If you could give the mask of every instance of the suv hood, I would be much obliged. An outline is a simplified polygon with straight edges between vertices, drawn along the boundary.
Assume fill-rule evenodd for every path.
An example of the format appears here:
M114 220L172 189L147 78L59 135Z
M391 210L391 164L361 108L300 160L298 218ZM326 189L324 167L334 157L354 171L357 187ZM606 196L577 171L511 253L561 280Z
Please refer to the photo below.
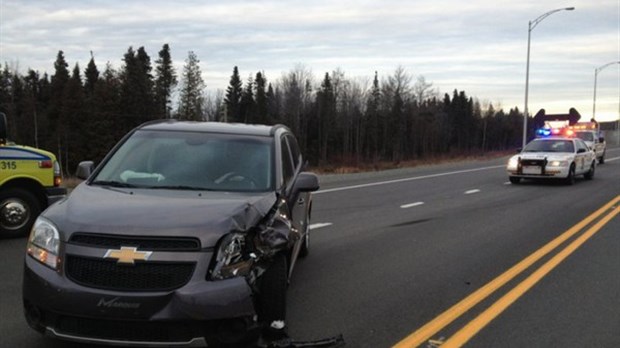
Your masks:
M258 224L262 218L266 216L277 200L275 192L241 193L156 189L144 189L114 188L88 185L81 183L66 200L54 205L42 214L56 224L61 234L61 240L67 241L73 232L87 232L122 235L193 237L200 239L202 247L214 247L221 236L232 231L246 231Z

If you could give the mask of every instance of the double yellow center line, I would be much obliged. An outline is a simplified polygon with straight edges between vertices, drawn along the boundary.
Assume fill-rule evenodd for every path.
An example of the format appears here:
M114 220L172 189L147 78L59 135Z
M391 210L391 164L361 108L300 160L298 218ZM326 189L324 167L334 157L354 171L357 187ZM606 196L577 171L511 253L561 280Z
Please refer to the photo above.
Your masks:
M586 231L515 287L443 343L440 347L459 347L463 345L553 269L597 232L620 212L620 194L608 203L556 238L496 278L462 300L429 322L395 345L394 348L406 348L417 347L426 342L434 335L501 287L526 270L542 258L597 219L600 219Z

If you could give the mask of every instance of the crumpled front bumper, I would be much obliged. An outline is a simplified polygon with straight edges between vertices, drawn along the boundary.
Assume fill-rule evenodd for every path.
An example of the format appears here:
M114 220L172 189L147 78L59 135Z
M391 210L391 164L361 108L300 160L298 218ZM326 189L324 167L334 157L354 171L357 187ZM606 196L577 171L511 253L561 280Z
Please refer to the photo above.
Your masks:
M92 288L77 284L63 275L63 271L56 272L26 255L23 282L23 296L25 312L28 323L34 328L51 336L79 342L128 346L206 346L205 336L219 335L218 331L245 330L244 325L251 324L256 316L251 289L243 277L214 281L206 281L208 262L198 263L189 283L175 290L159 292L114 291ZM201 253L204 258L210 259L211 253ZM222 328L229 323L233 328Z

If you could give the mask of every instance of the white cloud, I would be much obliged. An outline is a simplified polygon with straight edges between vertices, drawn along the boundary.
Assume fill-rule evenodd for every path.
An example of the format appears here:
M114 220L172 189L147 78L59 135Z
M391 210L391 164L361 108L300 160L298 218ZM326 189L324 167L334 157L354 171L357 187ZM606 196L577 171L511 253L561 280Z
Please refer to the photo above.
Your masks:
M61 49L71 67L76 61L84 69L92 51L101 70L108 61L118 68L128 47L144 46L153 61L164 43L170 44L175 65L180 72L188 51L193 50L199 57L208 88L226 88L233 66L238 65L243 78L263 70L272 81L301 62L319 75L339 67L350 76L371 77L376 69L383 77L391 73L401 64L414 76L423 75L444 93L457 88L484 100L499 101L507 107L523 106L528 22L551 9L575 5L575 11L553 14L532 31L530 111L543 107L553 112L563 112L567 107L575 106L584 114L588 112L587 99L592 93L593 68L607 62L620 59L619 24L619 3L615 0L546 1L470 0L388 0L382 1L356 0L336 1L330 0L300 1L296 0L242 1L134 1L92 0L84 1L2 0L0 4L0 62L17 63L21 69L31 68L53 74L53 60ZM618 95L620 75L605 71L612 83L601 81L599 94ZM601 103L600 114L617 114L617 102Z

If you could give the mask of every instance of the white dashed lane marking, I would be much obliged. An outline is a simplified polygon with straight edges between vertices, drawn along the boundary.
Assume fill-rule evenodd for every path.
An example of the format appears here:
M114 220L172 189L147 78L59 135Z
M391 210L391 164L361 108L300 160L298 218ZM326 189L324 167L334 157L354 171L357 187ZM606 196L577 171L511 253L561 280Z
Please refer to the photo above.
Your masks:
M414 202L416 203L405 204L400 206L400 208L406 209L409 208L422 205L425 203L423 202Z
M317 229L325 227L330 226L333 224L328 222L326 223L317 223L309 225L309 229Z
M467 195L472 194L478 193L481 191L478 189L472 189L474 190L469 190L463 193Z

